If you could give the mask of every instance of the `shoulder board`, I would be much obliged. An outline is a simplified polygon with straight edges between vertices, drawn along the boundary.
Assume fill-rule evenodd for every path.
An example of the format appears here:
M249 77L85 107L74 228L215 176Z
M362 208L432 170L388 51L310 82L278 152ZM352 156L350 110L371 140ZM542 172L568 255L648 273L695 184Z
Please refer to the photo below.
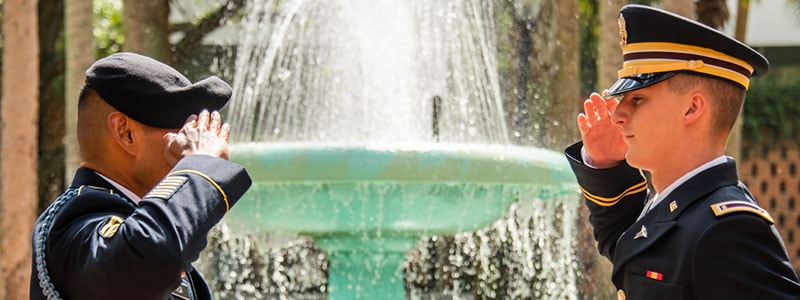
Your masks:
M774 224L774 221L767 211L753 203L745 201L737 200L732 200L713 204L710 206L716 217L723 216L730 213L739 212L746 212L755 214L761 217L767 221L771 224Z

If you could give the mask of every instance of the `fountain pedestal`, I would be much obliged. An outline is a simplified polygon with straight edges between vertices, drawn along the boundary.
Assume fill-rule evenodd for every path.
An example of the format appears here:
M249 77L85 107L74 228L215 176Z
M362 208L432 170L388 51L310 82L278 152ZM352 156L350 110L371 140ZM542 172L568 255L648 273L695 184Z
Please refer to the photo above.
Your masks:
M509 146L429 144L364 146L300 144L244 144L231 147L231 159L246 166L255 183L225 218L232 233L290 232L313 237L318 246L329 254L328 299L404 299L405 289L400 265L406 252L417 243L419 237L475 230L488 225L501 217L515 200L536 198L545 200L577 191L574 180L561 154L541 149Z
M315 237L315 241L319 247L328 253L327 257L329 266L328 283L328 299L406 299L401 266L407 250L414 246L419 238L404 237L374 238L365 239L351 236L347 237L337 236L339 237Z

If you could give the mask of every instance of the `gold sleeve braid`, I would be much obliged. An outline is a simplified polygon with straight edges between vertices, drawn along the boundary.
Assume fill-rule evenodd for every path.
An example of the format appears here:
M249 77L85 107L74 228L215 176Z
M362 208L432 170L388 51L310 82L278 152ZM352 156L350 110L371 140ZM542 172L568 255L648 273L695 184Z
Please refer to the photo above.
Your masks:
M615 205L617 202L626 196L638 193L646 190L647 188L646 181L643 181L630 187L624 191L620 194L614 197L605 197L599 196L592 194L587 191L582 187L581 188L582 193L585 198L589 200L598 205L606 207Z

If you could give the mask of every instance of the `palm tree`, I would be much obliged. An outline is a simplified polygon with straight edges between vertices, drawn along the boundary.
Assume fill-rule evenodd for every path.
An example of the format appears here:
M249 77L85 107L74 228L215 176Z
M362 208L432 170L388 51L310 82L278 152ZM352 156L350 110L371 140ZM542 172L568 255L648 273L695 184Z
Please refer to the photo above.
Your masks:
M4 40L2 72L3 76L0 118L2 125L0 148L0 178L4 178L0 190L0 281L0 298L13 299L28 299L31 258L31 248L30 235L36 215L37 193L37 130L38 114L39 56L37 14L37 1L7 0L3 3L2 35Z
M148 1L132 0L123 0L123 9L124 34L127 41L123 47L125 51L134 52L150 56L160 61L166 62L170 55L170 45L168 38L170 31L168 20L168 16L170 9L169 0L152 0Z
M65 29L66 33L65 46L66 57L65 84L65 137L64 142L65 148L65 170L64 178L69 180L77 168L80 160L77 144L77 132L73 129L77 127L77 106L78 94L84 83L84 72L92 63L95 59L94 55L87 55L87 53L95 53L93 44L92 23L92 0L65 0Z

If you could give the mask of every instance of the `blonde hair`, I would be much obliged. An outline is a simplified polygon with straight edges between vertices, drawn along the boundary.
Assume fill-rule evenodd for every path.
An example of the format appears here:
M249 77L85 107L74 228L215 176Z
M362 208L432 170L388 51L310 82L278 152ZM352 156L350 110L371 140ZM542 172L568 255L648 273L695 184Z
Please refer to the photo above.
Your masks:
M745 91L742 87L727 80L691 73L686 73L680 72L668 80L668 87L673 93L682 94L688 93L690 89L699 85L705 90L710 101L711 112L713 113L711 134L716 135L723 135L726 137L731 131L738 116L742 109L745 97Z

